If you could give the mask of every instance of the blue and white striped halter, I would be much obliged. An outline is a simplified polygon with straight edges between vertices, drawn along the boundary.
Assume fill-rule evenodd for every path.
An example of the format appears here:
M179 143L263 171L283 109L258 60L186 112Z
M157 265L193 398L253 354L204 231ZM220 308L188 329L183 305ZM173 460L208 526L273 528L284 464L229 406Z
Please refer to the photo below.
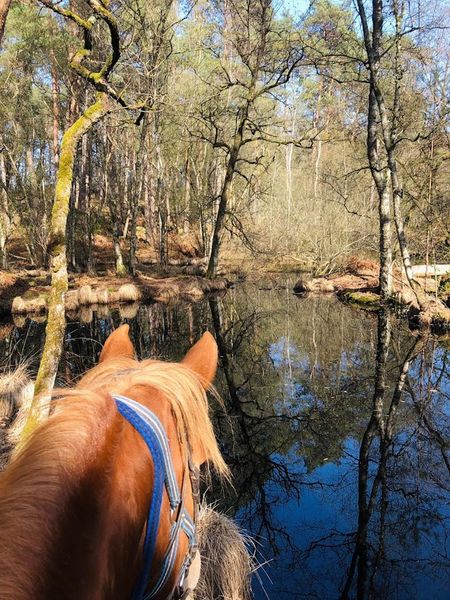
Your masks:
M152 457L154 465L154 483L145 534L142 571L133 591L132 600L152 600L161 590L167 582L172 573L177 555L180 531L184 532L188 538L189 548L187 556L183 563L178 579L178 583L173 598L183 598L187 592L183 585L191 562L197 550L195 523L185 508L184 504L183 495L178 486L167 435L157 416L149 409L137 402L121 395L111 395L115 401L119 412L140 434L144 440ZM167 492L171 508L172 522L168 546L163 559L160 576L151 590L147 590L157 537L164 486ZM193 486L194 502L197 491L197 476L189 464Z

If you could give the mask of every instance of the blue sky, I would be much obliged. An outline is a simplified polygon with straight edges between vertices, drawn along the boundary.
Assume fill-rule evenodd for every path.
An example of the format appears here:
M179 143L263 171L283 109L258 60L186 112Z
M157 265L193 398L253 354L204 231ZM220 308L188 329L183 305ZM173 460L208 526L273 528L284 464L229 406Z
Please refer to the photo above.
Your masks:
M278 3L282 7L286 8L294 17L297 17L304 13L310 4L310 0L279 0L275 0L275 7Z

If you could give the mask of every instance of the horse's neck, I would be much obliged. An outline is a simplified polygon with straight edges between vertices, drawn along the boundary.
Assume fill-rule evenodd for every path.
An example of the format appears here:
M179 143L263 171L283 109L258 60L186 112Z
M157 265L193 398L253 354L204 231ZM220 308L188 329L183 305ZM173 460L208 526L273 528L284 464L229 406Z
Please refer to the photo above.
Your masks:
M126 481L121 473L125 466L124 452L130 445L124 444L123 436L134 435L129 429L125 430L119 420L114 406L100 406L96 421L80 420L78 431L73 420L76 413L58 416L36 435L18 459L12 463L0 479L0 599L5 600L51 600L88 598L92 600L114 597L127 597L134 582L137 570L136 560L145 514L145 499L139 489L134 496L132 482L149 466L128 455L126 462ZM69 428L77 433L68 437Z

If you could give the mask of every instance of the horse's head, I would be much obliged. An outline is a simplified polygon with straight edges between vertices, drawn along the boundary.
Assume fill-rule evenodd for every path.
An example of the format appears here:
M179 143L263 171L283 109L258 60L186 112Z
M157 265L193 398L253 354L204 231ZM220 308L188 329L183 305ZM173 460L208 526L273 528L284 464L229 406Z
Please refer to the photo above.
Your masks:
M195 539L195 526L198 503L198 468L207 461L220 475L229 475L217 444L209 416L206 390L211 386L217 367L218 352L213 336L206 332L178 364L152 360L137 361L128 326L124 325L111 334L104 345L98 365L85 374L74 390L63 391L54 414L34 434L0 481L0 541L0 546L12 546L2 568L1 597L24 600L89 597L98 600L120 598L161 600L180 597L185 587L192 587L198 578L199 562ZM23 527L33 532L33 545L9 542L24 535L11 507L22 515ZM19 581L25 591L21 596L17 591ZM13 596L6 595L5 589L15 590Z
M138 381L142 384L145 377L146 367L152 367L152 371L157 375L158 371L158 366L170 375L170 367L175 368L174 364L153 360L149 360L139 363L134 360L136 355L134 347L129 335L129 325L125 324L116 329L107 339L100 354L99 363L105 367L109 366L121 375L121 366L130 366L127 378L132 383ZM213 390L212 384L217 370L218 358L218 349L215 339L209 332L205 332L197 343L191 347L180 363L194 377L198 384L197 393L203 390L194 401L204 404L206 398L204 391ZM194 464L199 467L210 460L218 469L219 473L226 474L228 469L216 453L215 443L209 449L215 452L209 453L203 437L199 431L200 435L194 435L190 441ZM133 371L133 364L127 361L133 361L135 370L133 379L130 375ZM89 381L96 372L94 370L89 373ZM155 379L151 377L149 382L150 386L155 383ZM186 377L189 381L190 387L193 383L192 378ZM178 374L182 374L183 370L177 369ZM157 395L162 395L159 389ZM123 390L123 381L120 386ZM105 371L110 372L111 368Z
M224 474L226 469L216 444L209 419L205 392L211 385L217 369L218 352L216 342L208 331L189 351L178 366L156 361L147 361L134 368L126 369L125 379L129 378L129 382L121 385L130 386L126 396L117 393L114 397L120 412L140 433L147 442L154 464L153 500L155 496L157 463L165 463L165 486L167 495L161 503L160 516L156 521L158 533L151 521L153 509L151 504L144 549L144 564L135 591L138 597L143 594L149 583L155 597L164 590L171 590L176 583L179 595L184 590L194 587L198 580L200 569L200 557L196 547L195 534L195 525L199 499L198 480L198 469L204 463L210 461ZM135 353L129 334L128 324L116 330L106 341L100 357L100 363L105 371L109 373L108 362L114 369L117 363L119 373L125 360L133 360ZM160 558L154 562L160 563L158 580L148 574L150 567L148 553L158 556L158 545ZM158 459L158 451L152 449L152 445L159 435L166 436L168 444L162 443L161 451L163 455ZM148 540L150 527L154 529L155 540ZM173 490L168 482L172 477L175 481ZM145 420L151 429L146 430ZM155 550L149 549L155 543Z

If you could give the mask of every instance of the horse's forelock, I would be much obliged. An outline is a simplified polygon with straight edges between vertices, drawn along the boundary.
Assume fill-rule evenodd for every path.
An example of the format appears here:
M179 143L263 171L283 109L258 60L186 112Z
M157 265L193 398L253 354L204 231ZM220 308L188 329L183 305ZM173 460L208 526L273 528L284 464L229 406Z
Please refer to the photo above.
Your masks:
M162 394L169 403L180 425L184 427L191 443L199 448L202 453L220 476L228 477L229 472L218 447L209 415L209 406L206 394L198 377L186 366L179 363L163 362L151 359L140 362L124 357L101 363L89 371L80 381L74 393L80 396L85 389L94 392L111 394L115 393L126 395L127 390L134 386L146 386ZM213 396L218 398L218 394L212 389Z

